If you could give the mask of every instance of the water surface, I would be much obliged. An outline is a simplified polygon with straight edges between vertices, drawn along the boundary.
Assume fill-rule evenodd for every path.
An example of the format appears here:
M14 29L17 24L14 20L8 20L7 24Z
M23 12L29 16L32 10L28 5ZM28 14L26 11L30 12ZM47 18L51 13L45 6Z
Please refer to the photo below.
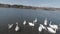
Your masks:
M45 18L47 18L48 22L48 25L51 20L52 22L52 24L58 24L56 25L60 24L60 11L52 11L38 10L27 9L23 9L9 8L0 8L0 34L39 34L38 28L39 24L43 24ZM34 28L30 27L28 24L28 22L32 22L36 17L38 20L38 22L36 23ZM14 29L16 24L14 23L18 22L19 23L19 27L21 27L21 30L19 32L15 32L15 30ZM10 30L8 30L8 25L6 24L14 24L13 28ZM48 33L47 31L42 31L41 34L51 34L52 33ZM23 21L26 20L27 21L27 25L23 26ZM58 30L56 34L60 34L59 32L60 32L60 29L59 31ZM43 32L44 32L45 33L43 33Z

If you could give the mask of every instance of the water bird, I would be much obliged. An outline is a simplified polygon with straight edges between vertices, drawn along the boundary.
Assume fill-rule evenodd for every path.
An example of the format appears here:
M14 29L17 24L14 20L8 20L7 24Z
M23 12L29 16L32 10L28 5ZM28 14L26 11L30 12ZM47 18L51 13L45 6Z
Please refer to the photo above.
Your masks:
M47 27L47 31L54 34L56 33L56 29L54 30L53 28L49 27Z
M11 29L13 26L13 24L8 24L8 29Z
M52 23L51 20L49 26L54 29L58 29L58 25L53 24L55 25L50 24Z
M42 28L41 23L39 27L38 26L38 31L41 32L42 30Z
M40 25L38 28L39 34L40 34L40 31L41 33L43 29L47 29L41 24Z
M34 18L36 19L32 22L27 23L30 24L28 25L34 27L36 22L37 22L37 18Z
M18 22L16 22L16 26L15 31L19 31L20 27L19 29Z
M26 25L26 21L24 19L23 25Z
M46 27L41 24L40 25L41 27L46 30Z
M33 19L33 23L36 23L37 22L37 18L36 17L34 21Z
M47 25L47 17L44 21L44 25Z
M29 26L34 26L34 23L30 22L29 23L28 22Z

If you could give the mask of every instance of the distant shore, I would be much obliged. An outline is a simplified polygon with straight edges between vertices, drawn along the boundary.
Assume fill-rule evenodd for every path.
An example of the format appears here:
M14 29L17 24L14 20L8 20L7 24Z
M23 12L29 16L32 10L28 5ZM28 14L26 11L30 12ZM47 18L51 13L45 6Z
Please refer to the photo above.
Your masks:
M34 10L39 9L51 11L56 11L56 10L60 11L60 8L56 8L50 7L38 7L28 6L20 5L16 5L4 4L0 4L0 7L7 8L16 8L27 9L36 9Z

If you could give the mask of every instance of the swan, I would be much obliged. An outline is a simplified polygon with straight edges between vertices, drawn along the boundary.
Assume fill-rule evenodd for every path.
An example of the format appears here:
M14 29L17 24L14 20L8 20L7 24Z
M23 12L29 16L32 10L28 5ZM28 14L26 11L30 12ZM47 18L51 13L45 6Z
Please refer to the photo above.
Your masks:
M29 26L34 26L34 23L30 22L29 23L28 22Z
M36 19L32 22L35 23L37 22L37 18L34 18Z
M41 24L40 25L38 28L39 34L40 34L40 31L41 33L43 29L47 29Z
M53 28L49 27L47 27L47 31L54 34L56 33L56 29L54 30Z
M43 28L42 29L41 23L39 27L38 26L38 31L41 32Z
M47 19L44 20L44 25L47 25Z
M26 25L26 21L25 22L24 20L23 25Z
M60 24L59 25L60 27Z
M13 24L8 24L8 29L11 29L13 26Z
M27 23L30 25L28 26L33 26L34 28L36 21L37 23L37 18L34 18L36 19L32 22Z
M15 31L19 31L20 27L19 29L18 22L16 22L16 26Z
M54 29L58 29L58 25L51 25L52 21L51 23L51 20L49 26Z
M40 25L41 27L46 30L46 27L41 24Z

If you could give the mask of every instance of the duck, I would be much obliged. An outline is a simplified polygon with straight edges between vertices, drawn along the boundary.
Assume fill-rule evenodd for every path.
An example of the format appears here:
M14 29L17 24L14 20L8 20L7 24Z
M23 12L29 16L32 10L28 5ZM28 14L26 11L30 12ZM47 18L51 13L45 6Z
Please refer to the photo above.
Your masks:
M20 29L18 25L18 22L16 22L16 24L15 31L19 31Z

